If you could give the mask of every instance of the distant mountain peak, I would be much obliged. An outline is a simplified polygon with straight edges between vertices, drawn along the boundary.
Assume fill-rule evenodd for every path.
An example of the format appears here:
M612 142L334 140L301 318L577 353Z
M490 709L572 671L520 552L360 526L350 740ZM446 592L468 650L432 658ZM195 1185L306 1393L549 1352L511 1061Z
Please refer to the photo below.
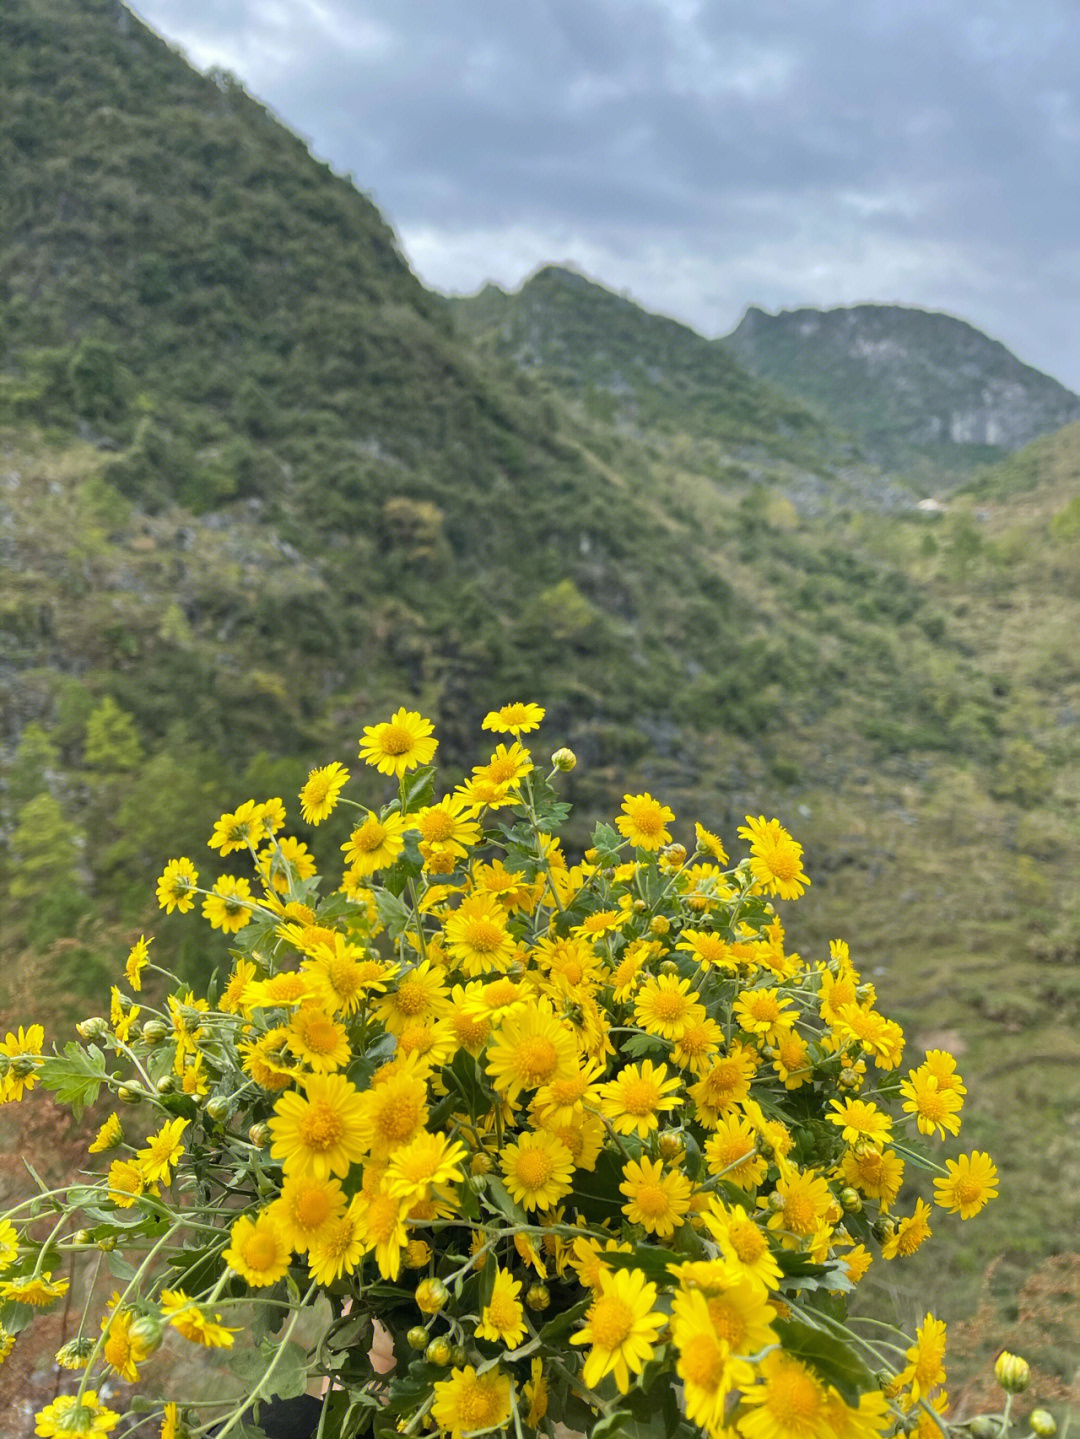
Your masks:
M976 458L1016 449L1080 417L1080 398L1048 376L1020 361L1001 343L954 315L901 305L868 303L824 310L806 307L770 313L753 305L725 343L747 367L850 429L870 452L887 463L902 460L909 450L931 450Z

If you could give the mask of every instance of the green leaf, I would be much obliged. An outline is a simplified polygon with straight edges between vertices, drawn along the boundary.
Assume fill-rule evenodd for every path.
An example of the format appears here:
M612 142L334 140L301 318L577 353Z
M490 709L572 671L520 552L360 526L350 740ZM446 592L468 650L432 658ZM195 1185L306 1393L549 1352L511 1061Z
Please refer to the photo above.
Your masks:
M542 1327L539 1333L541 1344L550 1345L570 1331L578 1319L583 1317L593 1301L591 1295L570 1308L555 1316Z
M876 1381L867 1367L852 1349L833 1336L798 1321L776 1319L773 1324L784 1350L811 1367L823 1381L835 1387L847 1404L852 1407L857 1405L860 1394L876 1387Z
M404 787L404 811L410 811L433 804L434 794L434 780L436 769L434 765L420 767L409 778Z
M408 921L408 911L398 894L392 893L387 889L380 888L375 891L376 906L379 917L391 939L398 939L404 931Z
M574 1197L576 1209L591 1223L600 1223L606 1219L621 1220L621 1206L624 1201L618 1190L623 1176L623 1160L616 1151L604 1149L598 1157L595 1169L591 1172L579 1170L574 1175Z
M252 1393L259 1387L259 1398L264 1399L273 1397L294 1398L306 1392L309 1375L304 1350L297 1344L289 1342L284 1345L265 1339L256 1347L232 1352L226 1362L229 1368ZM264 1378L272 1363L274 1368L270 1378L264 1382Z
M514 1224L523 1225L529 1222L525 1211L512 1199L501 1180L489 1174L487 1181L485 1192L500 1212Z
M658 1037L646 1034L637 1034L625 1041L620 1047L621 1053L633 1059L637 1059L647 1056L656 1056L662 1058L667 1054L667 1047L664 1041Z
M46 1058L37 1072L38 1078L44 1088L55 1092L58 1101L70 1105L77 1120L84 1110L96 1101L101 1086L107 1077L105 1054L97 1045L90 1045L85 1049L75 1041L68 1041L62 1055Z

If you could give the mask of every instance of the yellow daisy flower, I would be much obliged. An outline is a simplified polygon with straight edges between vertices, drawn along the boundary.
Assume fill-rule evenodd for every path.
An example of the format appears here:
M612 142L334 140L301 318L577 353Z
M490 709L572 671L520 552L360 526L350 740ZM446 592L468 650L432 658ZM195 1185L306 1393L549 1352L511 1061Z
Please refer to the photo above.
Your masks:
M577 1047L572 1036L557 1018L549 1001L543 998L533 1007L510 1013L503 1021L489 1047L486 1073L491 1076L494 1088L508 1100L515 1101L523 1089L536 1089L557 1079L569 1078L579 1070Z
M399 979L395 990L381 999L376 1008L376 1014L390 1033L397 1035L409 1024L442 1018L452 1008L443 972L435 967L430 960L425 960Z
M209 846L218 850L223 857L231 852L247 850L265 838L266 831L263 822L264 807L250 800L240 806L236 812L223 814L215 824L213 834L208 842Z
M124 1382L133 1383L139 1380L138 1365L146 1360L152 1351L133 1329L137 1316L135 1312L129 1309L115 1310L120 1298L118 1290L113 1296L110 1306L111 1312L102 1317L101 1328L105 1336L102 1351L103 1360Z
M618 831L637 848L653 852L670 843L672 837L667 825L675 820L674 812L647 793L633 796L625 794L620 813L615 822Z
M236 933L251 921L253 904L249 882L246 878L224 875L215 882L212 893L203 901L202 914L214 928L229 933Z
M720 1115L713 1133L705 1143L704 1154L709 1175L721 1177L743 1189L756 1188L766 1176L768 1161L757 1153L758 1137L754 1127L745 1116L735 1112Z
M318 1179L310 1175L290 1175L284 1179L279 1197L270 1204L268 1211L292 1249L298 1253L305 1253L313 1242L320 1237L326 1226L344 1214L346 1199L338 1181L332 1178Z
M293 1054L317 1073L328 1073L341 1068L349 1063L352 1053L346 1029L316 1004L307 1004L300 1007L293 1015L288 1026L286 1043Z
M288 1270L291 1260L291 1248L286 1238L269 1211L262 1211L253 1219L247 1215L241 1216L233 1225L230 1232L230 1243L223 1253L224 1262L252 1287L265 1287L277 1282Z
M35 1414L35 1434L43 1439L82 1439L96 1439L97 1435L111 1432L120 1421L120 1415L100 1403L97 1391L86 1390L76 1395L61 1395Z
M861 1142L870 1144L879 1149L887 1143L892 1124L892 1117L870 1102L859 1099L846 1098L842 1100L832 1099L829 1106L837 1112L828 1116L830 1121L841 1128L843 1140L853 1146Z
M946 1324L927 1312L923 1325L916 1330L916 1343L906 1351L907 1365L897 1376L897 1385L907 1389L911 1406L928 1397L931 1390L947 1381L943 1362L947 1341Z
M706 1227L718 1244L723 1258L734 1273L745 1275L764 1289L771 1290L778 1288L783 1273L770 1248L767 1234L746 1211L738 1207L729 1208L717 1199L713 1199L703 1216Z
M163 873L157 883L156 894L160 907L170 914L175 909L182 914L190 911L194 907L198 873L190 860L185 856L168 862Z
M145 935L140 935L139 939L129 952L125 965L124 974L132 990L138 993L141 989L141 974L148 961L148 954L149 946L153 941L153 937L147 939Z
M474 1366L468 1365L463 1369L453 1368L449 1379L435 1382L433 1389L435 1400L431 1411L441 1433L449 1433L450 1439L461 1439L464 1434L476 1434L503 1428L511 1418L513 1385L509 1376L496 1369L479 1376Z
M326 766L312 769L299 793L302 816L305 822L316 826L326 819L336 806L342 789L351 776L349 772L340 762L334 762Z
M123 1141L124 1136L120 1119L116 1113L112 1113L99 1128L93 1141L88 1147L88 1153L97 1153L109 1151L119 1146Z
M753 1051L734 1043L728 1054L715 1060L706 1068L697 1082L688 1088L688 1094L696 1106L698 1119L706 1127L715 1129L722 1114L742 1103L749 1095L751 1082L756 1066L756 1057Z
M21 1277L12 1280L0 1281L0 1300L8 1300L38 1308L47 1308L67 1293L69 1286L68 1279L52 1280L52 1271Z
M929 1223L931 1212L929 1205L920 1198L916 1203L914 1213L899 1220L887 1235L882 1244L882 1257L889 1260L901 1257L907 1257L916 1252L931 1235L931 1229Z
M556 1135L547 1131L524 1133L517 1143L504 1146L501 1156L501 1163L507 1191L526 1210L549 1210L572 1190L574 1165L570 1151Z
M533 702L518 702L505 705L499 709L488 713L482 721L482 729L500 733L507 733L516 737L537 729L545 717L546 710Z
M417 1134L410 1142L395 1149L388 1165L384 1182L387 1192L399 1199L410 1203L428 1198L433 1188L443 1188L463 1179L462 1162L467 1156L464 1145L443 1135L424 1131Z
M687 1417L710 1433L722 1433L728 1396L735 1389L746 1389L754 1380L754 1369L746 1360L734 1357L739 1351L714 1328L705 1297L700 1291L676 1293L673 1300L672 1329L678 1355L676 1370L684 1385L684 1400Z
M609 1373L613 1374L619 1392L625 1394L630 1386L630 1376L639 1373L653 1356L657 1336L667 1323L667 1315L654 1309L657 1293L656 1285L647 1281L642 1271L620 1269L615 1272L600 1270L596 1295L585 1316L585 1327L571 1338L571 1343L591 1346L582 1371L583 1382L592 1389Z
M826 1433L825 1420L828 1410L828 1397L824 1387L809 1368L783 1351L775 1350L764 1358L758 1370L759 1383L742 1391L742 1405L750 1411L740 1421L740 1432L748 1439L819 1439Z
M329 1285L344 1275L353 1273L359 1264L367 1247L365 1225L360 1216L364 1201L360 1195L355 1195L345 1210L325 1222L310 1243L308 1252L310 1277L321 1285Z
M516 943L507 928L506 910L493 895L478 894L466 898L446 919L444 925L448 952L470 978L495 970L504 971L510 967L516 954Z
M629 1161L623 1168L624 1179L618 1188L629 1200L621 1209L632 1224L641 1224L648 1232L662 1238L669 1238L681 1224L682 1218L689 1210L692 1187L689 1180L679 1171L664 1172L662 1164L644 1156L638 1161Z
M619 1134L636 1134L643 1139L658 1127L659 1115L678 1107L680 1082L676 1077L669 1078L666 1064L655 1065L647 1058L639 1064L628 1064L613 1080L600 1087L601 1099L600 1112Z
M417 712L407 711L403 706L395 712L389 721L364 728L358 756L381 773L401 778L407 771L431 762L438 744L433 735L433 724Z
M192 1299L181 1290L162 1289L159 1299L162 1315L187 1341L211 1348L233 1347L235 1333L241 1332L239 1328L230 1328L222 1325L220 1312L211 1317Z
M675 975L660 975L645 982L638 991L635 1000L635 1018L638 1025L648 1033L670 1040L680 1040L690 1024L702 1022L709 1016L691 989L690 981Z
M928 1135L936 1134L943 1140L946 1134L958 1135L961 1125L960 1114L964 1097L960 1090L952 1088L941 1089L937 1076L913 1069L900 1087L904 1100L902 1107L905 1112L915 1115L919 1132Z
M739 827L738 835L750 843L751 851L750 868L755 878L766 893L785 899L795 899L803 894L810 881L802 867L802 848L776 819L766 821L763 815L757 818L747 815L745 826Z
M353 876L366 876L393 865L403 851L406 822L400 814L394 813L381 820L373 811L369 811L362 823L353 830L348 841L341 846Z
M182 1135L190 1121L183 1118L177 1118L164 1124L159 1131L147 1138L145 1147L137 1151L137 1163L145 1182L149 1184L160 1182L166 1185L171 1183L173 1170L176 1166L183 1151Z
M970 1155L961 1155L957 1161L945 1160L949 1177L934 1180L935 1202L952 1213L958 1212L965 1220L980 1212L987 1202L998 1196L998 1177L996 1167L988 1153L975 1151Z
M886 1212L899 1193L905 1169L904 1161L892 1150L864 1150L857 1153L852 1150L847 1151L840 1161L839 1176L865 1196L878 1200L882 1214Z
M370 1191L365 1188L353 1199L365 1253L374 1251L379 1272L385 1279L396 1280L400 1272L402 1254L409 1242L409 1234L406 1226L407 1206L393 1196L376 1187Z
M475 1329L476 1337L503 1344L507 1349L513 1350L521 1344L527 1332L524 1317L524 1308L518 1297L522 1288L522 1281L514 1279L509 1272L501 1268L496 1268L491 1297L481 1313L481 1322Z
M396 1150L412 1141L424 1127L428 1118L427 1085L421 1076L424 1072L414 1060L408 1062L397 1072L377 1083L362 1096L360 1132L364 1148L375 1161L385 1160Z
M349 1081L339 1074L309 1076L304 1082L304 1093L287 1092L277 1100L269 1125L272 1137L271 1154L282 1161L286 1176L308 1174L324 1179L332 1175L344 1176L352 1164L366 1153L366 1100Z

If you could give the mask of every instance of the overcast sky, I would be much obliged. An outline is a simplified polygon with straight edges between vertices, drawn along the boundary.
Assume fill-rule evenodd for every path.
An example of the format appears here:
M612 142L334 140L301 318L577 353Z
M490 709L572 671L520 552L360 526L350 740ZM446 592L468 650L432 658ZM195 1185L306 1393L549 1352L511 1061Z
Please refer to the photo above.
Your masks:
M769 309L877 300L949 310L1003 340L1021 357L1080 391L1080 0L134 0L137 11L200 66L223 65L380 204L421 278L444 291L469 292L490 278L512 287L543 262L567 262L712 336L730 330L751 302Z

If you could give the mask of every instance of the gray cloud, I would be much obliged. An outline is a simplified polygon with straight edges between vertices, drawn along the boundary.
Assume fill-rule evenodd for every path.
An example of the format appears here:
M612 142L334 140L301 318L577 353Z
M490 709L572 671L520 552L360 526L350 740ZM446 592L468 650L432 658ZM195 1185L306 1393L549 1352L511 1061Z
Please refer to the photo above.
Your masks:
M1080 389L1080 20L1073 0L684 0L324 0L135 0L138 11L201 65L223 64L380 203L424 280L448 290L468 291L490 277L511 285L544 260L566 260L711 334L726 332L749 302L770 307L880 300L950 309L1004 340L1022 357Z

